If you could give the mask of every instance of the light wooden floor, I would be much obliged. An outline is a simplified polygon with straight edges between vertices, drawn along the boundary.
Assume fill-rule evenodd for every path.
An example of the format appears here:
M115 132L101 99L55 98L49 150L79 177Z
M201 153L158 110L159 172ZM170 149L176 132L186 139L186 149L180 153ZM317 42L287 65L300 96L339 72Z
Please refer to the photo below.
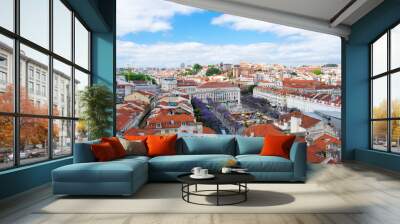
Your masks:
M49 186L44 186L13 198L0 202L0 223L25 223L30 224L71 223L76 224L80 223L89 224L101 223L108 224L174 224L218 224L222 223L237 224L241 223L246 224L255 224L266 223L270 224L281 223L302 223L306 224L321 223L359 223L400 224L400 175L360 164L348 163L339 165L312 166L309 175L309 181L323 186L349 202L363 200L367 205L360 214L239 214L127 214L38 214L32 213L36 208L54 199L51 193Z

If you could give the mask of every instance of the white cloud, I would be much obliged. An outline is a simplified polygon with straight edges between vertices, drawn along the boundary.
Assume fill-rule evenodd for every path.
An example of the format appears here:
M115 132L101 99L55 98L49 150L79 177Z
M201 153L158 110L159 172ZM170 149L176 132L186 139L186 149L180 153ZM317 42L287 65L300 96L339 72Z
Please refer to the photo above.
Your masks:
M206 64L212 64L221 62L228 63L238 63L242 61L257 63L277 63L289 65L315 64L334 63L340 63L340 39L336 37L326 36L319 36L308 40L299 42L277 43L266 42L242 45L233 44L215 45L207 44L196 42L170 43L140 44L128 41L117 41L118 68L128 65L139 67L178 67L180 63L191 64L197 63Z
M135 33L143 31L152 32L167 31L172 29L171 20L175 15L188 15L195 12L200 11L200 9L198 9L162 0L117 0L117 32L119 37L131 33Z
M309 37L314 35L318 35L318 33L291 27L270 23L253 19L230 15L224 14L219 16L212 19L211 24L219 26L226 27L238 31L254 31L264 33L268 32L273 33L280 37L290 36L294 35L299 36Z
M223 14L212 19L211 24L239 31L243 30L275 34L282 40L278 43L270 42L262 42L249 44L210 44L195 42L140 44L130 41L117 40L117 63L119 67L129 65L140 67L150 66L167 67L178 67L180 63L191 64L195 63L210 64L222 62L227 63L238 63L242 61L257 63L278 63L290 65L334 63L340 63L340 39L333 36L275 24L234 16ZM176 14L187 15L200 10L162 0L118 0L118 36L144 31L151 32L166 31L172 29L171 20ZM225 39L229 42L229 37Z

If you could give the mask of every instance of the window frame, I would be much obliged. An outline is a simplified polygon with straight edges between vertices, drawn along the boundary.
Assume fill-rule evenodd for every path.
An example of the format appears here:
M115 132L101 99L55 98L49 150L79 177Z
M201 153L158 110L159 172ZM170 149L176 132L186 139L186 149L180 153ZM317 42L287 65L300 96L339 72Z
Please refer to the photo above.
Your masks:
M375 151L384 152L394 154L400 154L400 152L392 152L392 121L400 121L400 117L392 117L392 111L391 84L392 76L400 72L400 67L395 68L391 69L391 49L391 32L395 27L400 26L400 20L393 24L382 33L379 35L368 44L369 50L369 145L369 149ZM373 81L382 77L386 77L387 95L387 104L386 106L387 114L385 118L373 118ZM386 71L382 73L374 75L373 72L373 44L386 34L387 36L387 64ZM387 121L387 130L386 149L385 151L374 148L374 143L373 122L377 121Z
M21 167L45 162L51 160L56 160L72 156L73 155L75 139L75 128L76 122L80 118L75 116L75 108L71 107L71 116L59 116L53 115L53 59L63 63L71 67L71 78L72 106L75 102L75 90L74 86L75 78L75 68L89 76L89 81L88 86L91 86L93 81L91 70L92 61L91 54L92 45L91 43L92 31L80 16L72 8L65 0L59 0L67 9L71 11L71 16L70 20L71 24L71 59L66 58L54 52L53 25L54 18L53 9L53 0L48 0L49 4L49 45L48 49L20 35L20 0L14 0L13 3L14 16L13 21L14 30L12 31L0 26L0 35L12 39L14 47L12 56L13 62L11 70L14 81L14 87L13 112L0 112L0 116L10 116L13 120L13 166L0 168L0 172ZM48 91L47 95L48 99L48 113L45 115L21 113L20 108L20 45L22 44L48 56L49 61L48 66L48 81L46 90ZM48 125L48 134L47 138L48 144L46 149L48 153L47 157L40 161L31 163L21 164L20 157L20 119L25 117L28 118L43 118L47 119ZM57 120L65 120L71 122L71 154L54 157L53 153L53 122ZM88 70L75 63L75 18L81 23L88 32L88 63L89 61ZM29 80L29 73L26 73L27 80ZM35 69L34 72L34 80L35 78Z

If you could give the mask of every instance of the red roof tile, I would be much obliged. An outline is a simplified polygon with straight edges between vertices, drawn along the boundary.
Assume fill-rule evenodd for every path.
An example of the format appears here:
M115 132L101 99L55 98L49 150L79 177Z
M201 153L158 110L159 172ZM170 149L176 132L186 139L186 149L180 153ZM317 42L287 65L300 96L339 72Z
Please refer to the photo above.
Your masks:
M158 130L150 129L143 129L135 128L131 128L127 130L124 134L125 135L153 135L159 133L159 131Z
M305 128L306 129L310 128L314 126L320 122L320 120L303 114L303 113L296 111L288 114L286 114L281 116L279 120L282 122L289 122L291 118L292 117L296 117L301 119L301 127Z
M229 88L236 87L236 86L228 82L209 82L205 83L198 87L199 88Z
M307 158L309 162L314 163L318 163L322 162L325 158L323 155L327 152L326 151L331 144L338 145L336 146L340 147L341 142L339 139L328 134L323 134L323 135L317 138L307 149Z
M203 134L216 134L216 131L215 130L205 126L203 126Z
M244 130L243 134L247 136L256 136L263 137L268 134L282 135L284 134L279 128L272 124L256 124L249 127Z
M161 124L162 129L163 128L178 128L182 125L182 121L186 123L186 125L191 125L195 123L195 119L194 116L185 114L180 114L168 115L162 114L158 114L155 116L147 119L147 124L146 128L155 128L157 124Z

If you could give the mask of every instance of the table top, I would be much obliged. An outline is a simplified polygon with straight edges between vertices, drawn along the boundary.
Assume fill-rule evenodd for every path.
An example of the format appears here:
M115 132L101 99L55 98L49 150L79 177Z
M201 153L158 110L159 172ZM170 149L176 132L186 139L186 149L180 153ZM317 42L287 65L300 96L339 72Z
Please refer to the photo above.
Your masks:
M194 179L190 177L191 173L187 173L187 174L178 175L177 180L183 183L190 184L227 184L246 183L251 182L255 180L254 176L248 173L229 173L225 174L219 173L212 173L215 177L211 179Z

